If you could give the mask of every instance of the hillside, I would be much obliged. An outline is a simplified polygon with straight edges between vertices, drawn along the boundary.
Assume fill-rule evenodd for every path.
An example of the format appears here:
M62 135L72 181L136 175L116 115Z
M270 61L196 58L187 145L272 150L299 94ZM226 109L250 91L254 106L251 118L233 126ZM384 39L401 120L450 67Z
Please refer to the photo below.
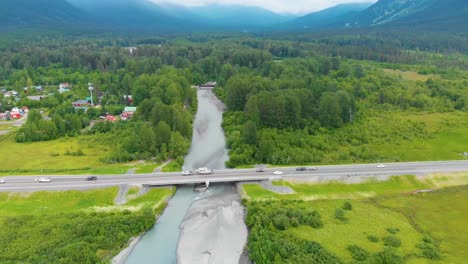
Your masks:
M464 0L381 0L376 3L352 18L348 19L347 25L353 27L363 27L383 25L388 26L400 26L415 27L433 30L466 30L468 26L468 2Z
M344 25L345 21L350 18L369 7L372 3L352 3L350 4L342 4L322 10L322 11L311 13L304 16L298 18L288 23L287 22L287 26L298 28L321 28L326 27L339 26Z
M19 28L39 28L43 27L64 28L71 25L84 24L86 16L81 11L64 0L2 0L0 4L0 28L6 29Z

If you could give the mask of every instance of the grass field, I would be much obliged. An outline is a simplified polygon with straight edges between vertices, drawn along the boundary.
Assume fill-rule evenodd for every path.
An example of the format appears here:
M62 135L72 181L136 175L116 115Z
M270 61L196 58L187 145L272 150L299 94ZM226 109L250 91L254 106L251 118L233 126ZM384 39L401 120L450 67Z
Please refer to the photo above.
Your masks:
M126 246L130 238L140 235L154 225L155 217L160 214L165 207L167 198L173 194L173 190L169 188L150 189L146 194L136 197L139 189L131 188L131 195L127 196L129 200L126 204L115 205L114 200L118 192L118 187L85 191L65 191L22 193L0 193L0 243L3 247L0 251L0 263L110 263L112 257Z
M259 200L274 199L288 199L293 200L297 199L306 200L335 199L369 198L384 195L389 195L403 193L409 193L417 190L437 188L462 185L468 184L468 173L454 173L456 174L445 175L437 174L429 175L419 179L414 176L395 176L386 181L379 181L372 179L361 183L351 184L347 184L340 182L331 182L318 184L298 183L283 181L276 181L272 183L275 185L281 185L288 186L296 192L292 194L278 194L265 189L257 184L244 184L243 187L245 193L249 199Z
M103 207L115 208L114 204L114 200L118 192L118 187L104 189L83 191L65 191L22 193L0 193L0 216L14 216L27 214L28 215L64 213ZM132 199L122 206L132 206L139 205L143 206L149 203L159 203L172 195L172 189L168 188L152 189L144 195L137 197L135 196L139 189L132 189L132 195L128 197Z
M396 75L401 76L404 80L415 81L426 81L427 79L432 78L438 77L437 75L429 74L426 75L420 74L414 71L407 71L388 69L383 69L384 72L388 74Z
M315 229L308 226L301 226L287 231L302 239L315 241L321 244L328 250L334 253L347 262L351 262L352 258L347 248L349 245L356 245L364 249L370 253L377 253L385 248L382 238L392 235L387 229L394 228L399 230L396 235L401 241L401 246L396 249L402 255L406 255L417 254L416 245L422 240L423 235L416 231L407 220L405 216L391 210L378 207L366 201L350 201L353 207L351 211L346 211L346 215L347 221L342 221L335 218L334 214L336 209L342 207L344 200L322 200L309 203L321 214L324 224L324 228ZM371 242L367 236L374 236L380 239L377 243Z
M290 186L296 193L291 195L277 194L264 189L260 185L250 184L244 185L245 198L252 200L278 199L283 200L308 200L307 205L318 211L324 224L323 228L314 228L304 225L292 228L284 231L300 239L318 242L327 250L335 254L347 263L355 263L349 250L348 246L355 245L363 249L370 254L374 254L385 249L384 238L390 236L394 236L401 240L401 245L395 248L395 252L404 258L406 263L464 263L468 256L468 225L465 224L468 217L468 173L456 173L448 175L435 174L417 178L411 176L395 177L383 182L366 182L358 184L345 184L334 182L323 184L297 184L282 182L274 183ZM432 244L443 259L437 260L425 259L421 245L426 237L434 240ZM343 207L345 202L351 203L352 207L351 211L344 210L345 220L341 220L336 217L336 210ZM414 191L429 188L432 192L415 193ZM372 237L378 241L372 241L369 237Z
M78 169L103 166L107 165L99 160L106 154L106 149L104 146L94 145L88 141L89 136L85 136L70 138L63 138L51 141L44 142L24 143L16 143L13 135L0 143L0 148L8 151L0 151L1 170L18 170L16 169L28 170L53 169ZM79 156L65 155L66 151L75 152L82 149L84 156Z
M407 196L397 196L378 199L377 201L379 205L392 209L401 213L413 221L417 227L427 233L439 243L443 254L445 258L445 263L465 263L468 258L468 226L465 221L468 217L468 186L454 187L440 190L436 192Z

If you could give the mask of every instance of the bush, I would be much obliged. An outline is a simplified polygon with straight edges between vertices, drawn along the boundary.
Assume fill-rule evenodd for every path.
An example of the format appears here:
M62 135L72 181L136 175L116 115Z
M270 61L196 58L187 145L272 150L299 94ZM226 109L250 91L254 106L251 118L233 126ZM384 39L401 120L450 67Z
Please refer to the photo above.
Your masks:
M371 242L376 243L380 241L380 239L376 236L372 235L368 235L370 236L367 236L367 239Z
M350 202L346 201L343 205L342 209L344 210L351 211L352 209L352 204Z
M346 216L345 215L345 211L343 209L339 208L335 210L335 218L340 220L342 221L346 221L348 220Z
M433 260L440 260L442 257L440 252L438 248L433 243L433 239L429 236L425 235L421 243L419 243L417 247L421 250L423 257Z
M348 251L350 252L353 259L357 261L364 261L368 258L369 254L367 251L360 247L356 245L352 245L347 247Z
M398 237L394 236L388 236L383 238L384 244L385 246L396 247L394 248L402 246L401 245L401 241Z
M388 228L386 229L389 233L394 234L398 233L400 230L397 228Z
M402 264L405 262L403 257L402 257L396 253L394 249L388 248L376 254L372 256L372 257L369 261L369 263L378 264Z

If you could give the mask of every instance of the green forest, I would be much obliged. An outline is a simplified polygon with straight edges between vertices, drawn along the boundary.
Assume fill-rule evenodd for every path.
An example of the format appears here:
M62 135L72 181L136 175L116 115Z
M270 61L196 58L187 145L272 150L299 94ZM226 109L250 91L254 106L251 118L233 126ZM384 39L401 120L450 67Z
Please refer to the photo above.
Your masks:
M366 35L303 36L297 41L290 37L223 34L194 34L184 38L172 36L125 39L67 38L24 40L17 45L6 39L1 46L0 87L8 91L13 89L19 92L18 100L0 94L1 111L28 105L32 110L27 122L15 135L16 142L45 141L82 135L94 136L96 146L106 146L108 154L100 159L107 163L117 163L143 159L161 161L173 158L180 165L189 148L192 132L192 120L197 107L196 90L190 86L216 80L215 94L228 106L222 122L231 156L226 166L233 167L265 163L277 165L324 163L334 163L444 159L457 159L467 149L465 129L468 108L467 75L467 56L463 49L453 49L445 43L433 42L422 50L414 49L416 43L422 43L422 37L415 36L414 43L407 39L400 44L392 41L386 35L370 34ZM124 122L97 122L98 117L105 115L119 115L127 105L139 108L131 120ZM94 83L95 101L102 107L83 110L73 108L71 102L89 97L88 82ZM430 148L444 144L451 147L444 153L435 153L432 149L408 153L403 147L411 145L420 146L422 141ZM58 84L67 82L72 86L71 92L58 93ZM28 99L29 95L45 95L39 102ZM41 93L28 88L39 85L45 88ZM74 155L83 155L82 151L74 151ZM135 48L131 53L127 47Z

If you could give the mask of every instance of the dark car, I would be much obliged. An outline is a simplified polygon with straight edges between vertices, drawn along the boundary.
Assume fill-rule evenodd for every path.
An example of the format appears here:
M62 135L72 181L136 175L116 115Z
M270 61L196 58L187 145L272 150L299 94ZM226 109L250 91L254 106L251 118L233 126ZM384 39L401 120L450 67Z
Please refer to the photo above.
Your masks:
M97 179L97 177L95 176L90 176L85 179L88 181L96 181Z
M300 167L296 168L296 171L305 171L308 169L305 167Z

